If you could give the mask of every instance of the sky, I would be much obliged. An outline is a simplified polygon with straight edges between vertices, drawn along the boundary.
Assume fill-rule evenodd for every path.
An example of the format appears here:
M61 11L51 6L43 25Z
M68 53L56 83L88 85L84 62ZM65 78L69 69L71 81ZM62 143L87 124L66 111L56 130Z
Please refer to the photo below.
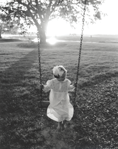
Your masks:
M114 35L117 34L118 36L118 18L117 20L118 16L117 17L118 13L118 0L105 0L103 4L100 6L100 10L107 15L104 17L102 17L102 20L97 20L95 24L85 25L84 29L84 33L87 34L91 35L96 34L110 34ZM60 21L53 21L56 23L50 22L49 24L50 28L49 26L49 31L53 33L52 34L56 33L57 34L65 34L69 33L69 31L73 33L75 33L75 32L79 34L81 33L81 28L79 24L77 25L78 27L74 31L70 28L69 24L64 22L65 21L61 21L61 23L58 22ZM53 30L54 32L51 31Z
M84 32L86 34L92 35L95 34L110 34L114 35L117 34L118 36L118 18L117 20L118 16L117 17L118 13L118 0L105 0L103 4L101 5L100 10L107 15L101 19L103 20L97 20L95 24L85 25ZM81 28L79 24L76 26L79 26L75 29L77 30L72 30L69 25L69 24L62 20L60 22L62 23L59 23L59 19L58 21L54 20L54 21L49 23L49 28L48 30L50 35L52 32L52 36L53 34L57 34L60 35L69 33L69 32L73 33L77 32L76 33L80 34L81 32ZM53 29L53 33L52 31Z
M97 33L102 34L118 34L118 18L117 20L118 16L117 17L118 13L118 0L105 0L105 3L101 6L101 10L108 15L103 18L102 19L102 20L97 21L95 24L90 26L89 29L90 29L89 32L91 31L91 35L93 32L93 34ZM86 29L85 31L87 32Z
M107 16L103 17L102 20L95 21L97 22L94 24L88 25L90 26L85 26L84 31L85 34L92 34L90 35L95 34L118 34L118 21L117 17L118 11L118 0L103 0L105 1L100 8L102 12L107 14ZM49 23L48 27L48 31L47 34L54 35L61 35L71 33L69 32L73 33L75 32L79 34L81 29L80 25L78 23L76 30L73 30L68 23L63 20L59 19L61 20L53 20L53 21ZM4 2L9 0L0 0L0 2ZM33 28L32 30L34 30Z

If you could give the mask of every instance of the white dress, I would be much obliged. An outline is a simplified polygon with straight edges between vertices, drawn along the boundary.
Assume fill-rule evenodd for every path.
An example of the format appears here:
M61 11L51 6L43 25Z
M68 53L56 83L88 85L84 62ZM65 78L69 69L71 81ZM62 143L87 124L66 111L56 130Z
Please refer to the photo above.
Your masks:
M50 94L49 97L50 103L47 109L47 116L53 120L57 121L58 122L64 121L65 120L70 121L73 116L74 110L74 109L71 103L70 104L70 100L69 96L68 91L70 91L74 89L74 87L75 86L71 85L71 81L68 79L63 80L65 81L59 81L55 78L51 80L48 80L47 82L45 86L44 84L44 91L46 92L50 90Z

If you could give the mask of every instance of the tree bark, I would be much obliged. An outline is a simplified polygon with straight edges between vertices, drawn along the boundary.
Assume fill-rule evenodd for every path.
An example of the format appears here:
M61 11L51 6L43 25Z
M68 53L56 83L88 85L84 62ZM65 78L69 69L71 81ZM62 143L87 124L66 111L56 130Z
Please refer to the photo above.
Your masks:
M46 33L44 28L42 27L40 26L42 25L37 24L39 25L35 25L37 26L37 30L39 34L40 35L38 35L40 39L40 43L41 43L45 44L46 42Z
M47 28L48 20L44 21L40 24L39 35L40 33L40 43L41 43L45 44L46 42L46 32Z
M39 33L40 35L40 43L46 43L46 36L45 29L43 28L41 28Z

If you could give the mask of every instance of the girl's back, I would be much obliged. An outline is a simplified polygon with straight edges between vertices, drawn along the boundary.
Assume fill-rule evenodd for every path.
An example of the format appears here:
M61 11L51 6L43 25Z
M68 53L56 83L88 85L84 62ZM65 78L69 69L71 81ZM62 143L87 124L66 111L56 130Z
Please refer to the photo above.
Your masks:
M72 85L70 80L66 78L67 74L67 70L62 66L55 66L53 69L53 71L54 79L50 80L47 81L46 85L44 85L44 89L43 89L45 92L50 91L50 93L49 97L50 103L47 109L47 116L53 120L57 121L58 122L62 122L66 120L69 121L72 119L74 111L72 104L71 105L69 96L68 91L70 91L74 90L74 86ZM60 126L60 123L59 124Z
M66 79L63 81L59 81L55 78L51 80L52 88L51 89L55 92L68 92L69 87L70 83L71 82L67 79Z

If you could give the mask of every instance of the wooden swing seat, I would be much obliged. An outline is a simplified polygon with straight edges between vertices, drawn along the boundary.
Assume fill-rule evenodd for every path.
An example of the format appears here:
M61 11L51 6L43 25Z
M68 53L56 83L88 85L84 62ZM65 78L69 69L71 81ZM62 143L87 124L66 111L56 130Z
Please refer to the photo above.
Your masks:
M49 101L44 100L44 101L39 102L39 108L47 108L49 105Z
M39 102L39 108L47 108L49 105L49 99L45 97L47 96L44 97L43 95L42 99L43 100ZM69 92L69 95L71 103L74 104L73 102L74 92ZM49 96L49 95L48 94L48 96Z

